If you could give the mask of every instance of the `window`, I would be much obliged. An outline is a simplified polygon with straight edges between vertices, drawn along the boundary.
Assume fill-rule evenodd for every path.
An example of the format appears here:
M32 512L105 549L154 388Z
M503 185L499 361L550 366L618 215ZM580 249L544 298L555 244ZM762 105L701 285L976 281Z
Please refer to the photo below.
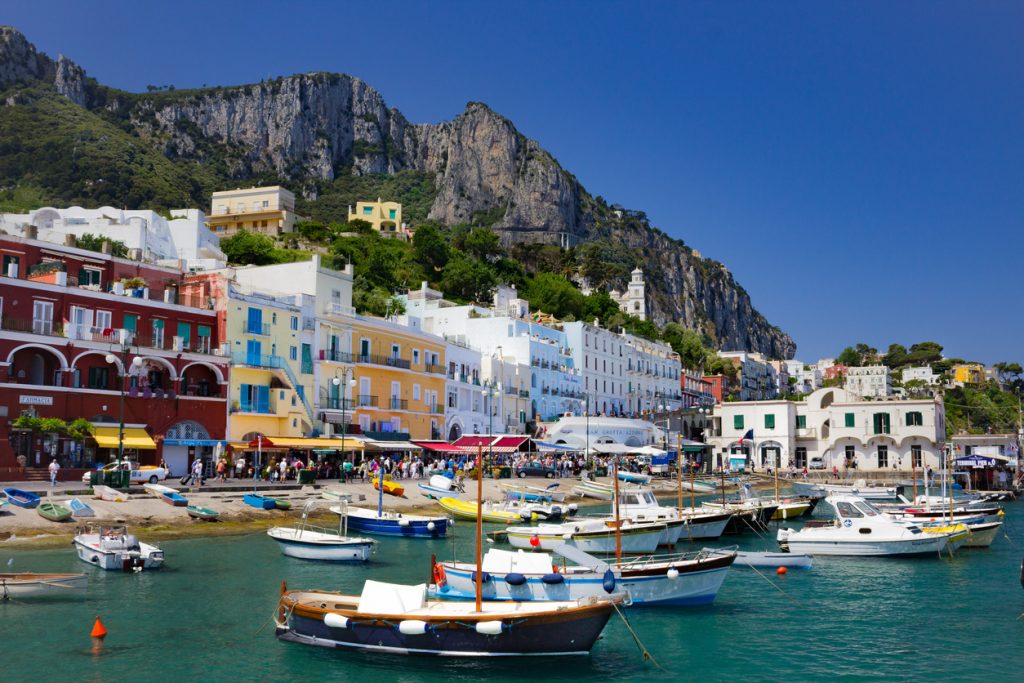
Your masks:
M276 312L272 312L272 316L271 323L275 325L277 324L277 314Z
M412 351L412 365L419 365L420 361L420 352L417 348Z
M921 412L913 411L915 412L908 412L906 415L906 426L923 426L923 416Z
M845 446L845 459L847 464L851 463L855 460L856 456L855 447L851 445Z
M290 323L290 329L294 331L298 331L299 320L297 316L291 316Z
M190 323L184 322L179 322L177 325L177 332L176 336L181 337L185 349L189 348L191 332L191 327Z
M360 342L360 355L364 358L368 358L370 354L370 339L363 338Z
M152 319L152 342L154 347L161 348L163 347L164 333L165 321L162 319Z
M796 447L795 452L795 467L800 468L804 468L807 464L807 451L806 447Z
M211 349L211 345L210 341L211 337L211 326L197 325L197 344L195 350L200 351L205 353L209 353Z
M96 311L96 319L95 327L99 329L101 332L105 330L112 329L112 313L109 311Z
M289 360L294 361L298 361L298 348L295 346L289 346Z
M80 268L78 276L79 286L83 287L98 288L101 286L101 279L102 271L91 268Z
M914 468L921 468L923 463L922 452L922 447L919 445L911 445L911 452L912 464Z
M104 390L109 388L109 368L105 367L90 367L88 373L87 386L91 389L100 389Z
M850 428L855 427L855 413L845 413L844 420L845 418L845 427Z
M123 329L124 329L130 332L134 335L137 331L138 319L138 315L134 314L129 314L125 313L123 317Z
M267 200L263 200L262 203L262 207L264 208L268 208L269 206L269 201Z
M877 450L878 466L880 468L888 468L888 451L887 446L883 445L879 445Z
M2 261L2 275L5 276L17 277L19 274L20 257L11 255L5 254Z
M841 517L846 518L863 518L863 513L856 509L851 503L845 502L839 502L837 505L837 509Z
M413 400L417 400L417 401L421 399L421 386L418 384L413 384L412 393Z
M247 314L247 322L246 333L251 334L262 334L263 327L262 322L262 310L258 308L250 307L249 306Z
M799 429L806 429L806 415L797 415L796 418L796 427Z
M394 209L390 209L389 212L389 218L393 220L396 219L396 210Z
M764 425L766 429L775 429L775 414L766 414L764 417Z
M873 425L875 434L886 434L890 433L890 417L888 413L875 413L873 416Z
M44 334L48 335L52 333L53 307L53 303L49 301L34 300L33 305L33 333L38 334Z
M363 214L366 215L372 215L373 211L372 207L368 206L364 207L363 208Z
M744 419L743 415L734 415L733 420L734 425L734 429L741 430L744 428Z

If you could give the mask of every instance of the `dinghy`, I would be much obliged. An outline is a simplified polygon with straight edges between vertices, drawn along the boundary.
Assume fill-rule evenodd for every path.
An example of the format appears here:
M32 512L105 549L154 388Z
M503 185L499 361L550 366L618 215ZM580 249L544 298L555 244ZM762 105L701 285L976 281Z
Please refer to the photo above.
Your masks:
M147 484L142 485L145 490L156 497L164 503L177 507L186 507L189 501L176 490L170 487L159 484Z
M778 568L778 567L810 569L813 565L813 559L812 555L777 552L744 551L732 549L723 549L703 548L704 553L731 554L736 554L735 566Z
M186 506L186 511L189 516L195 519L206 521L216 521L218 518L220 513L210 508L193 505Z
M0 600L15 599L19 600L25 598L45 596L80 596L87 587L89 577L85 574L54 574L32 573L0 573Z
M383 492L396 497L404 497L405 491L403 486L393 481L388 477L391 475L385 475L383 490ZM380 478L375 478L371 480L374 490L379 490L380 482Z
M443 489L432 486L428 484L419 483L417 486L424 497L434 500L439 500L443 498L456 498L459 492L448 489Z
M105 485L95 485L93 488L93 496L99 499L110 502L126 502L130 500L129 495Z
M376 541L368 538L352 537L347 536L346 515L339 516L339 528L333 529L310 525L308 521L309 511L323 501L311 500L304 506L301 521L297 525L285 527L273 527L266 532L279 546L284 555L301 559L331 561L367 561L375 548Z
M463 501L449 497L445 497L438 500L438 504L446 511L452 513L455 517L476 521L478 513L478 504L474 501ZM484 501L481 513L484 522L506 524L513 523L521 523L523 519L520 513L506 511L492 503Z
M266 510L271 510L277 507L275 499L255 493L244 494L243 500L244 504L256 508Z
M78 518L95 517L95 512L92 507L77 498L72 498L67 505L71 510L74 517Z
M57 522L62 522L72 518L72 511L68 508L60 504L49 502L43 502L36 507L37 513L42 517L50 521Z
M34 508L39 505L41 499L39 495L12 487L6 487L3 491L9 503L21 508L30 509Z
M583 479L573 487L573 492L582 497L586 497L601 500L608 501L612 500L614 494L612 485Z

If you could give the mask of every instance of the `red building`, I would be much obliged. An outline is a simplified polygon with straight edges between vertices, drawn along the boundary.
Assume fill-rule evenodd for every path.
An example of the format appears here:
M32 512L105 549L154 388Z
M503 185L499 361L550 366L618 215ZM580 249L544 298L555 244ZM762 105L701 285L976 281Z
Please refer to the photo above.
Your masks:
M145 464L166 459L174 473L182 472L196 455L209 454L216 442L225 438L229 359L224 356L215 314L208 298L182 293L183 274L180 270L41 241L0 235L0 479L38 478L54 456L61 463L63 479L118 454L122 387L124 391L125 453ZM93 436L80 441L55 425L27 419L15 424L20 417L58 418L66 423L82 418L93 424Z
M832 380L847 374L848 367L841 364L837 364L826 368L825 367L823 374L825 379Z
M700 370L692 370L684 368L681 375L682 408L686 409L712 406L716 401L712 392L712 385Z
M727 376L719 374L720 375L706 375L702 380L708 384L707 390L714 399L714 404L721 404L723 401L723 397L729 395L731 388L731 381Z

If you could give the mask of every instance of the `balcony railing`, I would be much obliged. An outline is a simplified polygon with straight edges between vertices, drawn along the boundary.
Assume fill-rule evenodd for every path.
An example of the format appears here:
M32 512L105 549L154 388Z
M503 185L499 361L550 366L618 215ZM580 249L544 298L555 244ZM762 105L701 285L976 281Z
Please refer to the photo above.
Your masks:
M245 334L264 336L270 336L270 323L259 323L247 322L245 329Z
M274 355L250 353L242 350L232 351L231 358L233 363L237 365L244 365L253 367L279 369L285 367L285 360L280 356Z
M339 350L329 349L320 351L320 359L326 361L345 363L371 364L406 369L411 369L411 364L409 360L389 356L375 355L354 354ZM444 369L440 366L427 366L441 369L433 371L443 375Z
M357 407L378 407L378 397L374 395L360 395L354 396L354 400Z
M425 364L425 372L433 374L445 374L445 370L443 366L439 365L431 364Z
M353 307L347 306L332 302L328 302L324 304L323 311L324 313L329 315L348 316L350 317L355 315L355 310Z
M428 412L435 414L444 414L444 406L441 404L428 404Z
M63 329L61 323L43 319L21 319L8 316L4 316L0 322L3 330L16 332L20 332L51 336L63 336Z
M395 397L391 397L389 400L389 405L390 409L395 410L408 410L408 400Z

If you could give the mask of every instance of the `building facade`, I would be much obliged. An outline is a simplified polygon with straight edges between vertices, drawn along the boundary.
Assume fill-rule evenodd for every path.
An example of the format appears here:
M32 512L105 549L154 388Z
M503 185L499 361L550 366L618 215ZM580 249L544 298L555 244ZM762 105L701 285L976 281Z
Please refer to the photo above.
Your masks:
M717 354L722 358L731 362L738 370L737 380L739 401L772 400L778 395L778 380L775 370L760 353L737 351L722 351Z
M959 364L952 367L950 372L953 385L958 386L973 385L982 384L985 380L985 367L980 364Z
M843 389L823 388L814 392L801 401L726 402L716 407L708 443L712 444L717 464L747 463L759 469L779 463L781 467L837 469L847 474L858 471L896 471L907 472L927 466L937 469L942 465L945 445L945 416L941 400L899 400L863 401ZM753 441L740 441L751 431Z
M293 232L295 223L303 218L295 213L295 198L293 193L279 185L268 187L256 187L213 192L211 199L211 212L207 219L208 228L219 237L227 237L235 234L240 230L272 236Z
M582 376L585 399L584 409L593 414L616 416L624 415L628 411L629 397L627 390L626 370L628 363L627 352L629 348L620 335L594 324L577 321L561 324L576 367Z
M867 366L849 367L846 374L845 389L855 396L862 398L885 398L892 394L891 378L890 369L882 364L873 366Z
M347 221L361 220L369 223L376 231L387 234L393 234L404 233L405 229L402 217L402 205L395 202L385 202L378 198L377 202L357 202L355 208L348 206Z
M189 296L182 271L32 239L0 235L0 253L6 266L0 279L0 464L10 478L20 478L23 468L45 468L54 456L66 470L83 470L117 455L122 389L124 393L124 421L133 446L125 454L147 464L166 458L173 471L180 471L195 457L208 454L225 433L227 389L230 367L210 298ZM13 422L22 415L73 421L81 418L92 424L93 437L76 440L59 431L44 434L20 428Z
M609 292L610 297L618 304L622 312L646 321L646 287L642 269L636 268L631 273L631 278L624 293L616 290Z

